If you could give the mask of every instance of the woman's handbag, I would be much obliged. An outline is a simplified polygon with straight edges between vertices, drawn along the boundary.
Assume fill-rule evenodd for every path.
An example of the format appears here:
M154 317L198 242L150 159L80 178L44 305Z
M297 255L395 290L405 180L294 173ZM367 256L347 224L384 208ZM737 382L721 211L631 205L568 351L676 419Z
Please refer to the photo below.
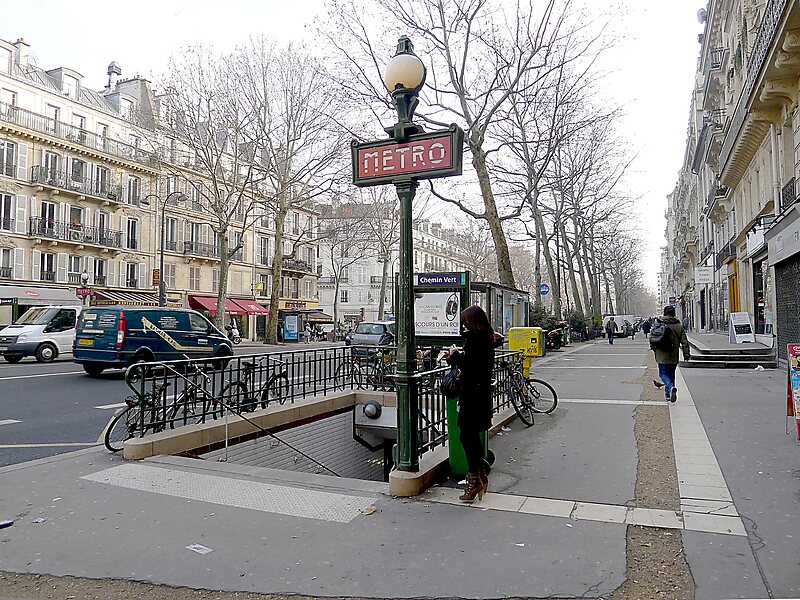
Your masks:
M451 399L460 396L462 388L461 381L461 374L459 369L453 364L450 369L442 378L440 382L440 391L447 399Z

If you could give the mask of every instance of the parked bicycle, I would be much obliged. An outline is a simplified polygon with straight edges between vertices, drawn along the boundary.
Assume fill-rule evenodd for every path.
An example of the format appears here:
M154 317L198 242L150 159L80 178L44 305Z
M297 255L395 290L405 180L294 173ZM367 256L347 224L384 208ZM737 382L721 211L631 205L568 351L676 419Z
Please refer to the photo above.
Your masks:
M146 392L140 401L137 395L130 396L125 399L126 406L117 413L110 423L105 432L104 443L107 449L112 452L122 451L124 442L141 433L143 429L158 432L165 429L167 405L167 390L172 384L168 382L162 385L155 385L153 392Z
M393 350L377 349L374 353L363 357L352 355L338 366L334 375L334 390L353 389L369 389L375 391L392 391L396 389L396 384L393 378L395 371L396 364L392 355Z
M185 364L186 374L175 372L184 382L184 389L175 398L168 412L168 425L171 430L177 425L184 425L201 423L221 417L224 411L220 398L207 388L212 379L204 370L191 363ZM202 385L197 384L197 378L202 379ZM192 377L193 372L197 377Z
M556 391L550 384L540 379L523 376L519 362L512 365L505 363L510 369L507 385L507 393L516 413L524 424L529 427L534 424L534 413L549 414L555 410L558 400Z
M239 411L246 412L255 411L260 403L261 408L266 408L272 403L284 404L290 393L290 385L287 366L284 362L265 356L253 361L242 361L241 365L244 377L240 380L232 381L222 388L220 397L223 402L239 407ZM262 362L271 360L279 365L265 380L258 382L256 375Z

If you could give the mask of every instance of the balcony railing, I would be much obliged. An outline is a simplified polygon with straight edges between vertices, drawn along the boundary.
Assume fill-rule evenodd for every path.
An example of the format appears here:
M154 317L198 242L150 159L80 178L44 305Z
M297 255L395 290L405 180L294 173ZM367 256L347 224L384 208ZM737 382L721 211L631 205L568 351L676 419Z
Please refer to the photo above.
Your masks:
M167 240L164 243L164 247L165 251L173 251L173 252L177 251L177 241Z
M54 282L55 280L55 272L53 271L47 271L43 270L40 274L40 281Z
M14 229L14 225L15 221L11 218L0 218L0 230L11 231Z
M783 187L781 191L781 211L785 210L789 207L794 204L797 199L796 186L794 177L792 177Z
M327 276L323 277L319 277L317 281L317 285L332 285L336 283L336 279L332 276ZM347 284L350 278L346 277L343 277L339 279L339 284Z
M94 285L106 285L106 275L101 275L95 274L94 277Z
M36 113L5 103L0 103L0 120L71 142L108 154L142 164L152 166L158 166L158 159L153 153L147 152L128 144L96 134L72 125L58 121L41 114Z
M730 258L736 258L736 248L731 242L727 242L717 254L716 259L716 269L720 269L728 260Z
M766 58L789 0L768 0L764 10L762 20L747 62L746 79L740 96L735 107L731 121L723 142L719 160L720 173L724 171L731 156L736 141L744 124L748 111L747 106L756 82Z
M81 284L81 273L68 273L68 283L73 284Z
M12 177L16 177L16 171L17 165L11 162L7 162L3 163L0 163L0 175Z
M220 254L218 246L211 244L189 241L183 243L184 249L184 254L188 254L196 256L216 258L219 258Z
M229 256L230 260L240 261L244 260L243 259L244 254L242 249L239 249Z
M79 224L51 220L43 217L30 217L28 235L51 239L69 241L82 244L91 244L114 248L120 248L122 235L120 231L116 231L94 227L85 227Z
M10 279L12 278L13 268L9 266L3 266L1 267L0 268L0 279Z
M121 186L114 186L105 180L73 175L72 173L50 169L40 166L34 166L31 170L31 182L41 184L72 191L78 194L98 197L120 202L122 194Z
M305 272L309 273L313 271L312 270L309 264L304 261L293 259L284 258L282 262L282 268L286 270L300 272Z
M126 281L126 287L135 289L138 288L138 279L136 278L127 278Z
M709 65L712 70L715 70L721 68L723 59L724 49L722 48L712 48L709 53Z

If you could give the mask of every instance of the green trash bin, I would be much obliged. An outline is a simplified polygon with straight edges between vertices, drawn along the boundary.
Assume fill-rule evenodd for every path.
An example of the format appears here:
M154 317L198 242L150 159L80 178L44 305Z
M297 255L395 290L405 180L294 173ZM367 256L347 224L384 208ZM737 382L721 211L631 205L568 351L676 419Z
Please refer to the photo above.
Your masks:
M457 422L458 416L458 397L446 399L448 432L449 462L453 473L459 475L465 475L468 471L468 467L466 458L463 447L460 440L460 429ZM488 437L486 431L480 433L481 440L484 448L484 456L486 472L488 473L494 461L494 455L488 448Z

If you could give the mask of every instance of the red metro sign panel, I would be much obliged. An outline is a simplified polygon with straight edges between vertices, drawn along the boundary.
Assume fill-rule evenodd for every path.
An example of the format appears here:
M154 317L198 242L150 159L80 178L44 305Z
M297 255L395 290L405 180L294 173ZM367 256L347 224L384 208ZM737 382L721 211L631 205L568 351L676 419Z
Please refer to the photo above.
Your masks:
M353 181L356 186L367 186L384 184L411 179L428 179L460 175L462 170L462 156L463 132L456 126L451 126L448 130L433 132L411 136L407 142L399 143L392 139L363 143L352 142Z

